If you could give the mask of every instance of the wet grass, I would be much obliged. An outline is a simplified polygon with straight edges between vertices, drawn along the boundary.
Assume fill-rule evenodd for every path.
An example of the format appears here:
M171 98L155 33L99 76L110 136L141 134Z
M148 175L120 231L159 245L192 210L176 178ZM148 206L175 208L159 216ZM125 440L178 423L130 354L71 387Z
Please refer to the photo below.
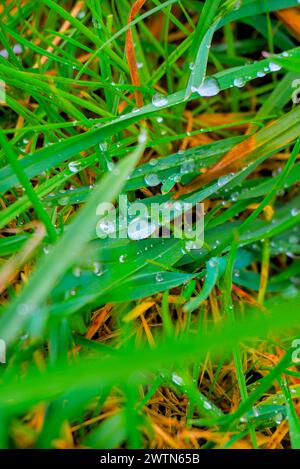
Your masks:
M299 12L298 1L169 1L135 2L26 0L1 2L0 11L0 78L5 84L6 97L0 108L0 201L0 339L6 343L6 363L0 365L0 447L8 448L300 448L299 406L300 394L298 363L300 254L299 163L300 114L297 93L300 83ZM192 246L188 239L144 237L140 239L98 238L99 203L118 203L118 195L126 195L129 201L161 204L204 203L204 246Z

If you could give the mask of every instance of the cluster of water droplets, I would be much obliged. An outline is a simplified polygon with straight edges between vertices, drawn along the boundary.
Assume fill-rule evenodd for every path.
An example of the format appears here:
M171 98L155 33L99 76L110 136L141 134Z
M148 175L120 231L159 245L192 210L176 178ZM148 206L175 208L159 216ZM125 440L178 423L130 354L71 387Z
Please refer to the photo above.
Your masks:
M103 265L98 261L91 261L88 263L88 267L81 268L78 266L74 266L72 270L72 274L75 278L79 279L83 273L88 271L93 273L95 276L100 277L104 272ZM73 289L73 294L70 290L69 295L70 293L72 297L73 296L77 293L77 289Z
M278 64L274 62L269 62L269 65L266 65L263 69L258 71L256 75L257 78L261 78L265 76L267 72L275 72L280 71L282 67ZM247 81L251 80L251 76L239 76L234 78L232 86L239 88L241 88L245 86L247 82Z
M15 44L12 49L12 50L15 55L19 55L23 53L23 46L20 44ZM9 54L7 50L6 49L2 49L1 51L0 49L0 56L1 56L6 59L10 58L9 57Z
M232 172L228 174L220 177L217 182L218 187L220 187L220 188L224 186L232 180L232 179L235 175L236 174Z
M285 417L280 409L276 411L269 417L267 416L262 407L260 408L253 406L252 411L249 415L245 415L240 418L240 422L241 424L245 424L249 422L249 421L253 422L259 419L264 419L269 422L269 423L272 427L272 423L274 423L274 425L280 425L283 421ZM274 399L273 403L277 402Z
M185 174L192 173L195 169L195 163L193 159L187 159L181 164L180 168L180 172L181 174Z

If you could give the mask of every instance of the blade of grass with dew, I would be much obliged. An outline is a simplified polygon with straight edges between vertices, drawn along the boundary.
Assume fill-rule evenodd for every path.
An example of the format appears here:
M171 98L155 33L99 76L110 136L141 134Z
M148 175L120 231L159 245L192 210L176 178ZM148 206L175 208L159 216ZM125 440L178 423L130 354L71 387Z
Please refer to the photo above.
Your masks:
M83 210L76 218L70 228L54 247L49 257L44 259L36 270L29 284L18 297L10 306L5 316L1 318L0 325L2 336L5 337L8 343L13 341L23 325L27 322L32 315L38 313L40 304L44 300L59 278L64 272L72 261L77 252L78 254L89 238L91 228L95 225L96 219L95 214L96 208L101 201L105 202L113 200L121 189L127 176L131 171L144 149L146 140L144 131L140 138L140 144L133 154L119 164L119 169L121 177L117 179L114 174L110 174L103 179L93 193L89 201ZM41 285L40 278L45 278L44 282ZM12 318L11 311L15 312ZM84 225L84 230L79 229ZM62 258L62 262L57 261Z
M28 177L34 176L40 171L48 169L66 160L72 156L106 139L115 133L120 131L129 125L137 122L157 112L157 108L153 104L149 104L140 109L139 112L132 112L124 115L124 117L115 119L113 122L104 125L99 129L92 130L68 139L38 151L36 153L21 160L21 164L30 167L30 169L24 168ZM264 59L258 63L254 63L233 71L231 70L214 75L219 85L221 91L231 87L235 77L248 77L248 79L253 79L257 78L257 73L263 68L268 66L274 59ZM3 192L16 183L16 178L9 165L0 169L0 190ZM184 89L169 96L166 104L162 105L160 109L172 107L184 101ZM300 48L290 51L290 55L296 55L300 53ZM198 97L195 92L189 99L194 99ZM37 171L37 161L39 161L39 171ZM297 110L293 113L297 115Z

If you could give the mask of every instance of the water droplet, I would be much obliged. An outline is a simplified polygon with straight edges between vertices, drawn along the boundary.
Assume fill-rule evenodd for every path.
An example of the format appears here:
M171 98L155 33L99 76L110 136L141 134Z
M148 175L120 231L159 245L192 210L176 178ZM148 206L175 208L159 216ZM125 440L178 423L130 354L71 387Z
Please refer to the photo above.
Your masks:
M97 226L97 229L99 229L99 231L107 235L111 234L115 232L116 226L114 221L106 220L100 220L100 221Z
M152 159L149 161L149 165L152 166L156 166L158 162L158 160L156 159Z
M213 247L214 248L215 248L220 245L220 241L221 240L217 239L214 244Z
M17 44L13 46L13 50L14 54L18 55L22 54L23 50L23 48L21 44Z
M141 144L145 143L147 140L147 134L146 130L142 130L140 134L139 133L138 142Z
M225 185L231 180L234 175L234 173L230 173L230 174L222 176L219 178L217 183L219 187L223 187Z
M207 78L201 86L197 88L196 87L192 87L192 91L197 93L202 97L209 97L217 95L220 91L220 89L217 80L213 78Z
M207 401L204 401L204 408L208 410L212 409L212 405Z
M263 71L258 71L257 73L257 77L264 77L265 76L265 72Z
M184 384L183 378L178 375L179 374L173 373L172 376L172 380L176 385L180 385L179 386Z
M107 162L107 168L109 172L112 172L113 171L115 167L115 163L113 162Z
M276 192L277 196L281 197L285 195L285 193L284 189L281 189Z
M180 168L180 173L183 174L187 174L193 172L195 168L195 164L194 160L190 159L192 160L187 160L183 162Z
M272 171L272 176L275 177L279 175L282 171L282 167L280 167L276 168L276 169Z
M241 0L239 0L236 2L235 3L233 7L233 10L238 10L241 6L241 2L242 4Z
M158 272L155 276L156 282L160 283L161 282L163 281L163 277L162 273Z
M94 262L93 265L93 273L98 276L101 276L103 272L102 265L98 262Z
M185 247L186 251L188 252L192 250L199 249L199 248L198 244L195 241L189 240L187 242L186 240Z
M282 413L279 413L275 415L274 420L277 425L278 425L282 422L283 418L283 417Z
M76 162L70 162L68 165L69 170L73 173L77 173L79 171L81 164L79 161L74 161Z
M269 68L271 72L275 72L280 70L282 67L279 65L275 63L271 62L269 64Z
M218 262L216 258L213 258L209 260L208 263L211 268L212 266L212 268L217 266Z
M245 85L245 81L242 77L238 77L236 78L235 78L233 82L234 86L240 88L244 86Z
M99 142L99 147L100 151L104 152L107 151L108 147L107 142L101 142L100 144Z
M152 104L156 107L160 107L165 106L168 102L168 101L167 97L160 93L156 93L152 98Z
M69 201L69 197L67 196L63 197L62 197L58 199L58 203L61 205L67 205Z
M153 173L152 173L145 176L144 180L147 185L152 187L155 186L159 185L161 181L160 180L157 174Z
M74 267L72 271L73 275L78 278L80 277L81 273L81 269L78 267Z
M120 263L124 263L126 261L127 255L128 254L122 254L121 256L120 254L119 261Z
M299 214L300 212L300 210L298 208L294 207L291 211L292 212L290 212L292 216L295 216Z
M2 49L1 51L0 49L0 54L3 58L8 59L9 55L7 50L6 49Z

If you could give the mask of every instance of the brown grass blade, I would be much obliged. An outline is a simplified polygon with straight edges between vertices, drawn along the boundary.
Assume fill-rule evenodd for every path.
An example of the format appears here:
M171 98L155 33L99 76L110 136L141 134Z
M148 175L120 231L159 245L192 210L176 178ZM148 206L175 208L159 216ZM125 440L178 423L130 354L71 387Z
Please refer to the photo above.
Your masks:
M126 45L125 47L127 60L129 66L132 84L135 86L140 86L140 82L136 60L132 32L131 28L129 28L126 33ZM136 1L131 8L128 17L128 23L130 23L135 17L143 6L147 0L136 0ZM143 100L140 91L136 90L135 93L135 97L137 106L140 107L143 105Z

